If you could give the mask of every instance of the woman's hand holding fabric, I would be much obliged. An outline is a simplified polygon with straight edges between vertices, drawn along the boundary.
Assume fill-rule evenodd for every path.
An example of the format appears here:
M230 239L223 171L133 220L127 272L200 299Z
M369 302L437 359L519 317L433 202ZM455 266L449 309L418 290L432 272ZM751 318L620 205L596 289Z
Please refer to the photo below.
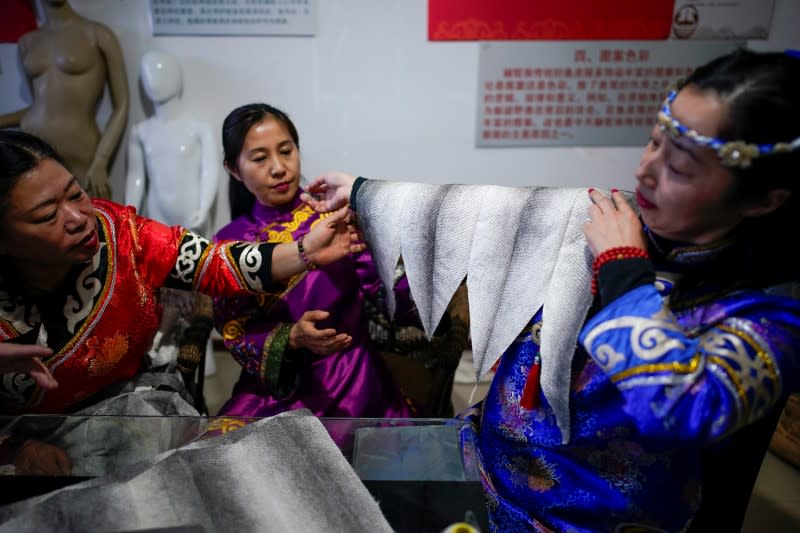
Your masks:
M317 329L316 322L327 319L330 315L329 311L317 310L311 310L304 313L301 317L292 327L289 334L289 347L293 349L306 349L319 356L325 356L346 349L352 342L352 336L343 333L338 334L334 328Z
M349 174L337 171L330 171L319 176L306 188L307 192L301 194L301 199L308 204L316 211L322 213L328 212L348 204L352 190L353 184L356 178Z
M317 265L325 265L336 261L351 253L357 253L363 251L366 246L362 241L355 225L350 222L349 208L345 206L330 214L330 216L320 220L304 238L303 242L306 255L311 262Z
M609 249L617 247L629 246L646 249L646 244L642 225L637 215L619 191L613 190L609 197L597 190L590 189L589 194L594 204L589 208L590 221L584 224L584 233L594 257Z

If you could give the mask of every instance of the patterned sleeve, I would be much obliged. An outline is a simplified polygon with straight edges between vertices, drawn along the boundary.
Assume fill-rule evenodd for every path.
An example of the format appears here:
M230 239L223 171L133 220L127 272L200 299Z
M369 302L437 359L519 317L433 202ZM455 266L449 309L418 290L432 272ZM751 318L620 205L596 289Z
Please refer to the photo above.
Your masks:
M280 286L271 284L271 254L277 243L231 241L211 242L186 231L182 237L179 254L170 278L169 286L191 284L192 289L211 295L215 300L214 318L223 336L223 343L246 371L257 376L266 385L273 396L278 398L285 397L295 389L299 374L296 368L300 360L288 347L289 333L293 324L272 321L268 315L268 301L274 301L274 295L264 292ZM247 295L242 293L259 293Z
M135 254L139 256L140 271L150 278L151 286L197 291L212 296L215 302L214 319L227 347L245 370L260 377L270 387L273 394L279 395L293 389L297 373L293 370L298 358L286 363L290 325L267 320L264 303L274 296L265 291L282 290L280 284L271 284L271 257L275 243L224 240L213 242L183 228L166 226L150 219L135 216L132 207L128 213L132 229Z
M272 251L277 244L234 241L226 241L214 243L187 230L183 230L179 238L177 258L166 280L166 286L173 288L197 291L215 297L240 295L268 290L272 286L271 275L271 265Z
M294 323L274 321L270 317L269 310L279 296L274 294L260 294L252 296L214 299L214 324L223 337L223 342L228 350L246 372L257 377L274 397L281 398L287 396L297 385L301 363L300 352L290 350L288 346L289 333Z
M268 290L272 287L271 270L272 251L276 244L238 241L223 241L216 243L178 226L169 227L157 221L139 216L132 207L125 207L117 223L127 226L128 231L120 232L121 250L130 250L137 264L137 273L149 280L150 286L156 287L165 286L181 290L193 290L213 297L243 295Z
M716 304L708 313L719 313L718 319L707 316L704 321L712 325L698 331L684 331L653 285L649 284L634 289L604 308L585 325L578 339L589 354L622 393L626 411L636 422L643 436L655 438L660 444L668 446L689 441L705 442L721 438L761 417L784 395L792 392L798 367L798 347L800 343L800 305L795 300L755 293L732 296Z
M265 291L252 294L232 297L220 296L215 297L213 318L215 326L222 336L225 347L248 374L256 376L273 397L280 398L287 396L296 388L302 363L301 354L290 349L288 345L289 335L293 323L278 321L272 318L271 309L279 300L283 291L287 290L286 286L278 284ZM224 253L230 262L237 262L236 257L248 257L235 246ZM219 233L211 246L220 246L224 248L226 244L237 242L219 238ZM289 281L290 287L295 278ZM242 232L227 232L230 234Z

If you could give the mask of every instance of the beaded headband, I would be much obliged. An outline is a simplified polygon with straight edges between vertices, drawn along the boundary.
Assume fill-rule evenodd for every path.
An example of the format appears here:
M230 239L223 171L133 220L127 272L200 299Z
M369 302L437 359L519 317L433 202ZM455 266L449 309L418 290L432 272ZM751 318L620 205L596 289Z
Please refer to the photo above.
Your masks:
M746 168L751 165L753 159L772 154L789 152L800 148L800 136L790 142L780 142L772 144L762 144L748 143L744 141L727 141L713 137L703 136L696 131L685 126L671 115L671 105L677 95L677 90L671 90L661 107L657 118L662 131L666 131L672 138L685 137L697 145L710 148L715 151L724 166Z

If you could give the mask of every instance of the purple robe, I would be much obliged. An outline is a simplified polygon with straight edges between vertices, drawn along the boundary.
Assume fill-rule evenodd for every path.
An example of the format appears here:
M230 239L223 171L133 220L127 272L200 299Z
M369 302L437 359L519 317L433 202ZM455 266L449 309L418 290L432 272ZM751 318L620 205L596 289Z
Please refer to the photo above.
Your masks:
M214 306L214 320L227 348L244 368L232 396L219 411L218 415L266 417L292 409L309 408L316 416L337 417L409 417L412 412L411 403L399 390L377 350L370 342L367 318L364 311L364 298L379 303L384 290L369 250L358 254L352 254L332 264L294 276L277 292L230 299L216 299ZM232 240L290 242L307 233L322 217L299 200L299 193L291 203L275 208L256 203L251 212L232 221L215 235L215 241ZM323 310L331 312L329 318L316 324L319 329L330 327L353 337L349 348L326 356L318 356L306 350L291 350L288 346L288 334L292 325L308 310ZM397 302L408 301L408 283L403 277L393 290L401 292Z

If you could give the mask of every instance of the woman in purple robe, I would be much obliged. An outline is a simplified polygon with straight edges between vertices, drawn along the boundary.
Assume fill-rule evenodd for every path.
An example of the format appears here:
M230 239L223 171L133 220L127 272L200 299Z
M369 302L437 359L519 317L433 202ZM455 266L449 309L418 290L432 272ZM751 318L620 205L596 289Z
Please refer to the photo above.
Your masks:
M380 306L384 289L369 250L325 266L310 264L307 271L290 279L281 291L231 299L216 299L214 310L214 320L227 348L242 366L242 372L231 397L219 411L218 415L263 417L298 408L309 408L316 416L339 417L409 417L413 411L412 404L401 393L375 347L371 345L364 307L365 297ZM242 240L281 242L299 241L301 251L303 236L324 217L300 200L300 175L299 134L285 112L265 104L249 104L233 110L223 123L224 166L230 177L229 194L232 221L215 235L215 240ZM403 277L393 289L398 292L398 304L410 301L407 281Z

